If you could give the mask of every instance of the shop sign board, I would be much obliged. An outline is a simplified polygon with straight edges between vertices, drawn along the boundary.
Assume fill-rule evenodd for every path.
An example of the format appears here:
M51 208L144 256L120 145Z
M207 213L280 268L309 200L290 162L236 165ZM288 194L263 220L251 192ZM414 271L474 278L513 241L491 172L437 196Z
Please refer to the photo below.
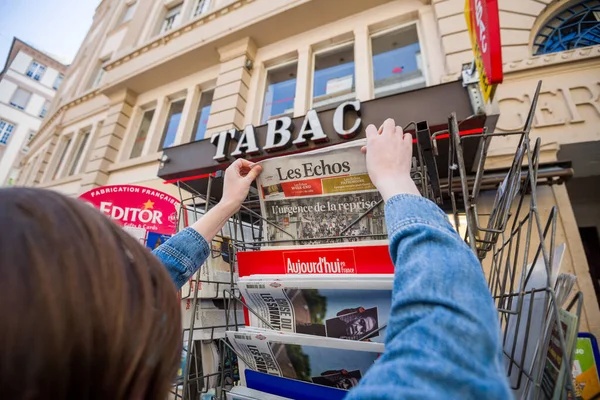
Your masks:
M126 228L137 230L143 230L164 235L171 235L177 232L177 208L179 200L163 192L145 187L133 185L111 185L96 188L82 194L79 198L91 204L113 219L117 223Z
M466 0L465 5L465 15L470 38L475 59L475 63L479 76L479 81L484 99L486 102L492 99L497 85L503 81L502 60L499 19L498 0Z

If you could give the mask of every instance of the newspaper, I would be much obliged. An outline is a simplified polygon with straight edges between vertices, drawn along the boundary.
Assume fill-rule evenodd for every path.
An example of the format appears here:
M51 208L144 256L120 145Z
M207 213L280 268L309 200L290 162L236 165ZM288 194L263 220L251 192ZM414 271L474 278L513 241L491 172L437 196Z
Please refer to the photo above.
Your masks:
M383 352L385 345L378 343L358 342L329 338L325 338L289 333L282 333L254 328L244 328L237 332L228 331L226 336L247 367L255 371L264 373L341 389L348 390L357 385L360 380Z
M364 275L359 277L351 276L341 278L337 276L330 277L320 276L321 279L288 279L283 275L281 279L248 277L240 279L239 284L240 293L248 306L270 324L268 325L252 313L248 313L250 326L265 328L271 327L278 331L290 332L350 340L367 340L383 343L390 313L392 294L393 276L370 278Z
M261 391L253 389L248 388L243 386L235 386L230 391L226 393L226 399L229 400L292 400L288 398L275 395Z
M264 225L266 240L274 245L317 244L345 242L363 240L385 240L386 236L383 203L380 195L368 176L365 157L361 150L365 140L361 140L300 154L270 159L261 162L263 171L257 180L262 214L266 221Z

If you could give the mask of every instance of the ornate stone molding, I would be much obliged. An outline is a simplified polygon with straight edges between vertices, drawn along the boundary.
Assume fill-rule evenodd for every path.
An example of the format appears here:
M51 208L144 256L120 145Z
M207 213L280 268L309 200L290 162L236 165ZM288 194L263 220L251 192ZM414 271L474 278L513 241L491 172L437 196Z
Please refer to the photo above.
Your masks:
M127 54L120 58L115 60L106 66L104 70L109 71L155 48L166 45L170 41L180 36L185 33L188 33L194 29L210 21L217 19L230 12L237 9L255 0L237 0L211 12L180 27L156 39L151 41Z
M585 47L561 52L535 56L522 60L511 61L503 63L504 73L508 74L513 72L542 67L558 65L566 63L590 59L596 57L600 57L600 45Z
M504 74L510 74L515 72L519 72L531 69L554 66L565 64L567 63L581 61L600 57L600 45L596 45L577 49L531 57L525 59L506 62L503 63L503 70ZM460 78L460 73L444 75L440 81L443 83L454 81Z

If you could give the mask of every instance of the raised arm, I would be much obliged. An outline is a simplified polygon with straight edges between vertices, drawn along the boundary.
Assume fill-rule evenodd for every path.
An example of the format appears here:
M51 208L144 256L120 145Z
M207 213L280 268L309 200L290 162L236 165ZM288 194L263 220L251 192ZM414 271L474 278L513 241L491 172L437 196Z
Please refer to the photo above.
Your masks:
M243 159L238 159L228 167L225 173L222 200L191 226L182 230L152 252L159 258L168 270L176 285L179 289L193 275L209 256L210 252L210 243L231 216L238 211L248 192L251 184L261 171L261 166Z
M353 399L508 399L512 397L502 364L499 326L496 311L478 260L448 222L444 213L433 203L421 197L409 174L412 151L412 138L395 125L394 120L387 120L380 135L374 126L367 127L367 164L372 181L380 191L385 201L386 222L390 241L390 253L395 265L395 274L391 313L386 333L385 352L346 398Z

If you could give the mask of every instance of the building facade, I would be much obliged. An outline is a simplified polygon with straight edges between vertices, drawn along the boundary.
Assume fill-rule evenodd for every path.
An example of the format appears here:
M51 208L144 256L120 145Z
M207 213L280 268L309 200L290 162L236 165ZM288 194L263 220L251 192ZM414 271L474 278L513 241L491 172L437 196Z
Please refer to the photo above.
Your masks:
M310 110L327 110L345 100L357 99L361 102L459 80L463 65L473 60L462 0L241 0L103 0L97 9L94 21L75 59L23 164L18 184L49 188L74 196L98 186L110 184L140 184L177 195L176 188L157 177L164 149L212 138L213 134L250 125L260 126L276 116L302 117ZM542 162L573 161L574 176L568 184L544 186L539 189L540 207L547 211L557 205L560 213L557 240L568 243L562 271L576 273L585 302L581 327L600 335L600 313L598 305L600 202L600 102L600 12L598 0L499 0L504 78L494 97L501 113L495 129L506 132L521 130L538 79L544 80L534 123L533 136L542 138ZM491 144L488 168L507 167L517 146L514 137L495 137Z
M63 79L67 66L56 60L51 56L38 50L14 37L4 68L0 73L0 186L14 184L19 175L19 164L27 152L29 143L36 134Z

